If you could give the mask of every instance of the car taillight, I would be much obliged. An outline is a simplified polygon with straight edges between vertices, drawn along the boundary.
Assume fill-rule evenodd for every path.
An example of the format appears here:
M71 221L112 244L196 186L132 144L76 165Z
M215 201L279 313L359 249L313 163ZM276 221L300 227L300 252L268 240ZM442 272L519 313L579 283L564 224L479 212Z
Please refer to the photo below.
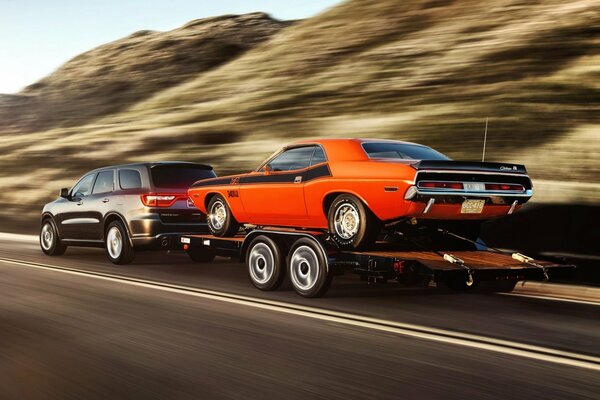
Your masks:
M460 182L421 182L417 185L422 188L448 189L462 190L464 185Z
M174 204L179 197L183 197L187 198L187 196L182 196L166 194L146 194L141 196L142 203L146 206L151 207L169 207Z
M485 189L487 190L494 191L523 191L524 189L525 188L521 185L515 184L490 184L486 183L485 185Z

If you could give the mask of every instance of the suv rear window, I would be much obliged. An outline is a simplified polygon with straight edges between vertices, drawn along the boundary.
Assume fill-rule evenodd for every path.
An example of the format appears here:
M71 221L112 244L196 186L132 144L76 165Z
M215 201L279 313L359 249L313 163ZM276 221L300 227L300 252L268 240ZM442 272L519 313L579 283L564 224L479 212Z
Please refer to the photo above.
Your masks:
M362 146L365 151L370 158L390 159L403 159L426 160L449 160L448 157L428 147L420 145L403 143L390 143L383 142L379 143L363 143Z
M189 188L195 181L217 177L213 170L199 166L187 165L159 165L151 168L151 174L153 183L156 188Z

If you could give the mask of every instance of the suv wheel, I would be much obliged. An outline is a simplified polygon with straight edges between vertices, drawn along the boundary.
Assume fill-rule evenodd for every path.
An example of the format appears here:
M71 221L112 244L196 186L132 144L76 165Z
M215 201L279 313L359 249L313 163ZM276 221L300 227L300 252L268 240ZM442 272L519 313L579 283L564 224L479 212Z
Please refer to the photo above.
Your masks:
M110 261L115 264L122 265L131 263L135 256L134 250L130 243L126 229L121 221L113 221L108 226L106 231L105 240L107 255Z
M40 242L40 246L42 250L46 255L53 256L61 255L65 253L67 246L61 243L58 234L57 230L54 224L51 219L47 219L43 221L41 229L39 238Z

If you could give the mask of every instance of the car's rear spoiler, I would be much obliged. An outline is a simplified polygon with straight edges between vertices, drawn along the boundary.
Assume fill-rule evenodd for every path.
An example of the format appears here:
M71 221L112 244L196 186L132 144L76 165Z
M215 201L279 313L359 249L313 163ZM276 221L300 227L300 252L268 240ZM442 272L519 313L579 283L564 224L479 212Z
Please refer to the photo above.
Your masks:
M508 163L482 162L460 161L432 160L423 160L411 165L418 170L450 170L490 172L510 173L521 174L528 174L524 165Z

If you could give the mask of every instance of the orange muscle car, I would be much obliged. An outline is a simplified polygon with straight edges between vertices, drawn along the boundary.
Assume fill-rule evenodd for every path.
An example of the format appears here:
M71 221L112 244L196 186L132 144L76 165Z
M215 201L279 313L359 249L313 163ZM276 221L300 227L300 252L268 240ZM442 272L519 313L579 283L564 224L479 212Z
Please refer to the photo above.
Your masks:
M367 139L324 139L296 143L285 147L266 160L256 170L249 173L198 181L189 190L189 195L196 206L207 215L209 229L216 236L234 236L243 224L263 226L306 228L328 230L333 240L343 247L359 248L373 241L383 225L402 220L483 220L512 213L532 196L532 185L524 166L508 163L470 162L453 161L439 152L422 145L398 141Z

